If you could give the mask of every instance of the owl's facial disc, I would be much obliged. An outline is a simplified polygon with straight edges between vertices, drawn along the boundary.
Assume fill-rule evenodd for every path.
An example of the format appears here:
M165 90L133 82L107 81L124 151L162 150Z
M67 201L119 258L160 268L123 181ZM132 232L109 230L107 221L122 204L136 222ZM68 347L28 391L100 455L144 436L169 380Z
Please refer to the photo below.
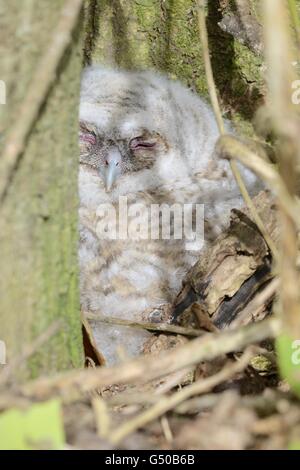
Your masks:
M96 126L90 123L80 122L80 131L79 135L80 151L80 163L89 167L98 174L102 181L106 191L111 191L118 181L117 180L122 176L141 171L151 169L157 160L168 151L168 147L167 142L161 135L154 131L149 131L146 129L139 129L136 133L136 137L130 138L132 136L124 135L116 128L107 135L103 134Z
M104 174L106 191L110 191L117 178L120 176L121 172L121 168L122 158L120 153L118 149L116 148L112 148L109 152L106 157L105 164L105 169Z

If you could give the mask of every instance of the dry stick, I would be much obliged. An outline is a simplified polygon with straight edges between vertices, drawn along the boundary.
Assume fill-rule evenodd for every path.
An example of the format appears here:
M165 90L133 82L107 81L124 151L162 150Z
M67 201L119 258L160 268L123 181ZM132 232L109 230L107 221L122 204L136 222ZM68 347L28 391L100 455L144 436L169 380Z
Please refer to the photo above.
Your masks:
M200 336L205 333L201 330L190 328L182 327L175 325L166 324L162 323L158 324L149 322L137 322L114 317L105 317L97 314L93 314L86 312L84 315L86 319L107 324L127 326L141 329L145 329L153 331L165 332L183 335L184 336L189 336L196 337Z
M94 412L95 423L96 422L97 433L100 438L104 438L108 435L111 423L110 416L106 402L103 398L98 395L91 398L92 407Z
M217 94L211 63L209 52L207 28L206 27L204 1L202 0L198 0L198 22L200 37L201 41L207 82L212 106L214 111L218 126L221 135L225 135L225 128L218 100ZM241 193L257 226L262 234L273 255L274 259L278 259L277 249L274 243L264 225L248 192L241 175L238 169L235 161L230 160L230 164L232 172L235 178Z
M5 368L0 375L0 388L7 383L18 367L23 366L27 359L37 352L41 346L45 343L51 338L59 331L62 326L62 321L58 320L53 323L44 331L36 338L33 341L30 345L27 345L19 356L11 360L9 364Z
M169 422L166 416L162 416L161 420L161 424L164 435L167 442L170 443L173 441L173 435L170 427Z
M32 404L32 400L12 394L10 390L9 392L1 393L0 396L0 411L5 410L10 408L14 408L25 409Z
M280 203L284 208L300 229L300 219L299 221L300 206L299 201L293 198L290 194L284 182L273 165L262 159L253 152L245 145L235 137L230 135L221 136L217 144L217 153L223 158L235 159L239 161L254 172L267 183L269 187L273 190L280 199Z
M153 404L158 402L161 398L160 394L153 394L153 392L144 392L139 390L139 391L127 393L123 392L114 395L106 399L105 398L106 403L110 406L114 406L118 405L120 406L133 405L138 405ZM1 395L0 397L0 410L1 408Z
M173 388L182 384L183 380L187 378L187 375L193 372L193 368L187 368L179 371L167 377L167 380L161 384L160 384L151 392L143 392L139 386L138 391L122 392L107 399L106 401L111 405L145 404L146 403L152 404L160 400L160 396L168 392Z
M0 202L5 198L8 188L20 158L24 151L26 140L30 133L38 116L38 114L47 96L51 86L55 79L57 69L66 50L72 40L72 33L77 23L82 6L84 0L67 0L61 12L57 26L53 32L49 45L38 64L32 79L27 93L17 115L17 119L8 137L0 162Z
M153 393L155 395L160 395L165 393L169 391L173 388L179 385L187 378L190 373L190 377L193 377L193 374L194 368L192 367L189 368L183 369L167 377L166 381L160 384L158 384Z
M269 95L269 106L273 127L279 139L277 147L278 151L279 171L292 199L296 196L298 187L298 177L297 170L300 157L299 126L299 114L291 99L291 89L295 76L292 64L294 45L291 36L287 3L280 0L264 0L263 5L265 42L266 48L267 75ZM299 287L300 279L296 263L298 251L298 225L282 203L284 196L281 192L278 199L281 223L281 243L280 276L280 304L284 321L283 325L287 334L295 338L300 338L300 300Z
M173 350L166 352L159 357L155 356L140 357L126 362L126 366L122 364L108 368L104 367L61 373L51 378L41 378L24 385L20 391L23 395L40 399L46 399L50 396L62 396L65 401L71 401L86 393L101 387L124 383L126 384L153 380L206 360L210 360L223 354L243 349L247 345L277 336L281 330L280 320L275 317L234 330L207 334Z
M242 406L264 412L271 413L278 412L278 401L283 399L288 400L287 394L285 394L283 398L283 393L274 392L274 390L268 389L264 395L248 395L240 397L240 402ZM188 413L197 413L204 409L209 409L214 407L229 394L234 394L238 392L232 390L226 390L223 392L206 394L203 396L191 398L192 399L186 401L175 408L175 412L184 415Z
M237 373L242 371L248 364L254 353L253 351L246 351L239 362L238 362L226 367L216 374L203 380L199 380L194 383L175 393L171 396L166 396L153 406L130 421L125 423L117 428L116 430L112 431L108 438L112 443L118 443L128 435L172 409L192 396L209 391L217 385L229 379Z
M269 416L265 418L259 419L252 424L251 428L251 432L260 436L265 435L269 437L273 434L282 434L284 429L286 433L286 431L295 428L297 429L299 425L300 413L299 409L294 408L284 413L277 413L272 416Z
M240 312L238 316L231 324L231 328L237 328L242 324L243 320L249 318L250 314L270 300L274 295L278 289L280 283L278 278L275 278L260 292L254 297L244 309Z

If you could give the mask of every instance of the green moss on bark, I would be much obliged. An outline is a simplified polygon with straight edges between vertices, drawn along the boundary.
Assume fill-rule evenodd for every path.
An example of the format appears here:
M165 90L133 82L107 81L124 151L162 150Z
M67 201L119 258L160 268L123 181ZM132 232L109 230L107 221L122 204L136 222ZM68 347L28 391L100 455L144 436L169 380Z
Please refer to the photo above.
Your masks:
M62 320L60 332L52 338L32 357L24 371L16 371L16 375L23 378L83 365L83 358L78 290L77 253L77 175L78 167L77 125L79 85L82 63L81 50L82 46L77 31L71 48L67 51L57 77L27 144L25 153L15 174L1 212L1 231L0 235L1 255L0 286L0 315L1 329L0 338L6 342L8 359L20 353L22 349L56 320ZM4 58L1 74L7 85L8 95L1 121L1 129L5 135L18 116L18 108L28 88L38 60L49 43L64 1L56 0L47 3L34 0L21 3L17 0L1 4L1 25L0 32L1 54Z
M88 18L85 54L86 62L100 62L110 66L132 69L149 68L167 73L173 78L179 79L206 98L208 94L198 30L195 0L141 0L137 1L117 0L101 1L91 0L87 4ZM254 113L261 103L264 93L262 59L258 57L245 46L219 28L218 23L222 18L222 14L230 8L234 11L236 7L234 2L217 1L208 1L207 22L210 48L215 78L219 93L224 115L234 120L242 131L248 134L253 133L250 122ZM257 0L251 0L252 13L259 19Z

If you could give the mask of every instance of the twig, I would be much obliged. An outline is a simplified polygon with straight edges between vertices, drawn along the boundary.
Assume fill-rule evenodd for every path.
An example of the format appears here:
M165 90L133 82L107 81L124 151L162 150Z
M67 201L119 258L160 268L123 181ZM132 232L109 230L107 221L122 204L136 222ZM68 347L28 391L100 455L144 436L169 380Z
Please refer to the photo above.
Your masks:
M263 395L248 395L240 397L240 405L253 409L253 408L259 412L263 412L264 415L278 411L278 402L283 399L288 400L289 398L286 394L280 393L276 390L272 389L266 389ZM237 393L232 390L227 390L220 393L214 393L206 394L203 396L191 398L175 408L175 412L184 415L188 413L199 413L201 410L214 408L228 393Z
M154 395L160 395L165 393L169 391L173 388L179 385L188 375L193 373L193 368L187 368L179 371L169 376L166 381L156 387L154 391ZM193 377L193 375L190 376Z
M161 424L164 435L167 442L170 443L173 441L173 436L169 423L168 419L165 415L161 417Z
M53 323L44 331L36 338L35 338L31 344L27 345L19 356L11 360L9 364L3 370L0 375L0 388L7 384L10 378L14 375L17 368L25 364L28 359L39 350L39 348L51 338L59 331L62 326L62 321L58 320Z
M40 399L45 399L50 396L62 396L65 401L70 401L75 399L79 396L97 388L114 384L128 383L134 383L145 380L150 381L206 360L210 360L223 354L243 349L247 345L277 336L281 330L281 323L275 316L262 322L252 324L235 330L218 333L209 333L173 350L161 354L159 358L150 356L142 357L126 362L126 367L122 364L117 366L71 371L48 378L40 378L23 386L20 392L26 396L30 396Z
M241 175L234 160L230 159L230 163L232 171L235 177L244 199L255 222L270 250L275 261L278 261L278 257L279 257L277 249L262 220L258 213L256 208L248 192L244 183Z
M257 294L241 312L239 312L238 316L231 324L231 328L236 328L240 326L243 322L243 320L249 318L252 312L259 308L267 302L273 297L276 292L278 288L280 283L278 278L275 278L260 292Z
M205 17L204 0L198 0L198 22L204 60L207 82L212 106L214 111L220 134L225 135L225 127L221 112L216 89L211 63L209 52L208 39ZM243 198L248 206L253 219L264 237L274 257L276 257L276 249L263 223L249 194L235 162L230 159L230 163L231 169ZM275 251L273 252L274 247Z
M107 403L99 395L92 397L91 401L94 413L96 423L97 433L100 438L104 438L108 435L111 423L110 415L108 411Z
M283 432L283 430L292 429L299 425L300 415L300 410L295 408L283 414L282 413L271 416L258 420L253 423L252 427L251 432L260 436L265 435L270 436L270 435Z
M32 400L12 394L10 390L9 392L1 393L0 396L0 411L5 410L10 408L14 408L25 409L32 404Z
M224 121L223 120L220 108L213 74L209 52L208 37L206 25L205 12L205 6L203 0L198 0L198 20L199 32L202 46L202 50L204 61L207 83L208 85L211 103L214 111L219 131L221 135L225 133Z
M105 400L109 406L113 406L120 405L118 406L134 405L138 405L153 404L158 402L161 398L161 396L157 394L156 395L151 392L144 392L140 390L133 392L121 392L110 397ZM0 406L1 404L1 395L0 397Z
M265 0L263 3L264 29L266 48L267 74L269 94L269 106L273 129L279 138L278 146L279 172L291 199L295 198L298 190L298 168L300 152L299 131L299 118L298 111L291 101L291 88L295 75L292 65L293 50L294 46L291 38L287 3L280 0ZM284 320L283 324L285 333L296 339L300 337L300 308L299 275L296 263L298 251L298 233L300 216L298 211L298 218L293 218L284 202L285 194L281 191L278 198L282 231L281 231L280 288L280 303ZM278 53L279 49L283 52Z
M263 179L276 194L285 210L300 228L300 222L299 218L300 206L299 201L292 197L287 188L280 175L273 165L263 160L236 138L229 135L224 135L218 140L216 151L223 158L233 158L240 161L244 165L250 169Z
M253 351L247 351L238 362L226 367L216 374L203 380L199 380L192 384L175 393L171 396L167 396L162 399L152 407L139 415L128 422L126 422L115 430L108 436L108 440L115 444L118 443L128 435L172 409L192 396L209 391L217 385L229 379L237 373L242 371L248 364L253 355Z
M193 368L189 368L183 369L168 376L166 381L161 384L158 384L152 392L143 392L140 387L136 390L128 392L121 392L116 395L109 397L106 401L111 405L118 405L145 404L149 403L151 404L155 403L159 400L161 395L167 393L173 388L180 385L187 376L188 374L192 374Z
M63 56L72 39L72 33L77 23L82 6L84 0L67 0L61 12L57 26L52 34L52 38L48 47L36 68L27 93L22 103L12 130L8 136L6 144L0 162L0 201L3 202L15 170L24 151L25 147L26 141L34 125L40 110L56 77L56 72Z
M98 322L115 325L119 325L132 327L140 329L145 329L153 331L164 332L179 334L185 336L197 337L202 335L205 333L201 330L173 325L161 323L142 322L138 322L112 317L105 317L100 315L87 312L84 315L86 319Z

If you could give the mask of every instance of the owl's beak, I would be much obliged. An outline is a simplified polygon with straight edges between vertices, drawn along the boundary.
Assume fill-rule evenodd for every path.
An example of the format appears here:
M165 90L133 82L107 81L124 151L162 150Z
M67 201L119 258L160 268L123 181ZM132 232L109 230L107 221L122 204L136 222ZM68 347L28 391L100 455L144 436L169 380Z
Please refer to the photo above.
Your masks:
M119 150L115 149L111 151L110 152L106 159L105 177L105 181L106 191L110 191L118 177L121 173L121 161L122 159Z

